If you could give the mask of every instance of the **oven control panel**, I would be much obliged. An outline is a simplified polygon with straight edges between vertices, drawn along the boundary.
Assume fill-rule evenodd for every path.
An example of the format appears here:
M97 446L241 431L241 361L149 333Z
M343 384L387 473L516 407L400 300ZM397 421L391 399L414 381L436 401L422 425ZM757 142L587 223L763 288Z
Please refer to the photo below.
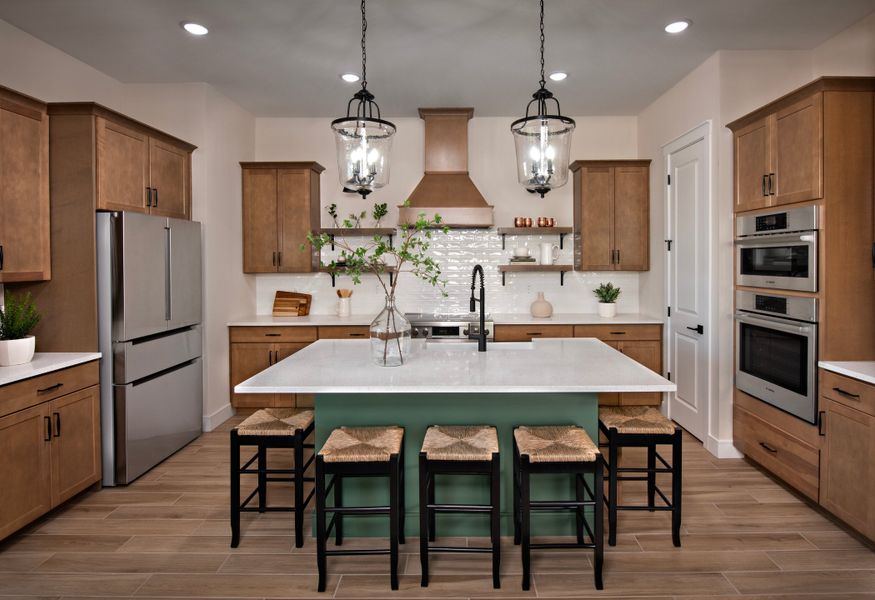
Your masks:
M770 312L780 314L787 314L787 298L769 295L755 294L755 307L757 311Z
M787 230L787 215L786 211L781 213L778 213L756 216L755 221L755 230L757 233L774 231L777 230Z

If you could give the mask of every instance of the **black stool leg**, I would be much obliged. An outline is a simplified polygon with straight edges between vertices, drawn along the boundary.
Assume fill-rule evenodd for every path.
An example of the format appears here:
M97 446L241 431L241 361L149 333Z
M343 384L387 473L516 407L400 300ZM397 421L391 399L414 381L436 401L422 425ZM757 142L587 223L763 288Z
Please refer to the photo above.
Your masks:
M522 576L522 589L527 592L530 588L530 489L529 456L521 456L520 480L521 496L520 500L521 508L521 552L523 573Z
M656 489L656 474L654 471L656 467L656 444L652 444L647 447L647 466L648 470L647 477L647 491L648 505L650 512L654 512Z
M427 508L429 478L426 454L421 452L419 455L419 470L420 536L421 586L427 588L429 577L429 565L428 546L429 534L428 525L429 521Z
M318 589L319 592L324 592L326 588L326 517L325 468L324 462L321 456L317 456L316 461L315 485L316 505L316 525L317 547Z
M399 533L398 540L400 544L406 544L405 533L405 512L406 508L405 497L405 463L404 459L405 449L404 440L402 440L399 457L399 487L398 500L399 504L398 519L399 524L398 529Z
M304 436L303 431L299 430L295 432L294 449L294 488L295 493L294 512L295 538L295 547L299 548L303 547L304 511L304 474L303 469L304 463L303 440Z
M343 507L343 478L341 475L335 474L333 480L333 487L334 507ZM343 515L335 512L334 519L335 543L338 546L342 545L343 541Z
M585 516L584 511L584 507L578 507L575 512L576 520L576 525L577 543L582 544L584 543L584 520ZM572 475L575 487L575 497L576 501L581 502L586 500L585 495L582 477L581 473L573 473Z
M267 468L267 451L263 443L259 442L257 451L258 457L257 461L258 465L259 512L266 512L267 496L267 476L265 472Z
M603 590L603 580L602 576L603 566L604 542L603 495L603 481L604 461L600 454L596 460L593 492L595 504L593 514L594 525L593 530L594 538L593 542L595 546L594 551L594 572L595 586L597 590Z
M513 509L514 541L514 545L519 545L521 541L520 522L520 503L519 499L520 489L520 476L519 453L515 438L513 440L513 471L512 475L513 487L512 491Z
M492 458L491 487L490 493L491 513L491 527L493 570L493 586L496 590L500 588L500 569L501 547L500 522L500 462L498 453L493 453Z
M240 445L237 429L233 429L230 435L230 480L231 485L230 494L230 512L232 537L231 542L231 547L235 548L239 546L240 532Z
M398 570L399 534L398 529L399 521L397 512L399 509L399 467L398 454L390 456L390 512L389 516L390 524L390 570L391 590L398 590Z
M672 447L673 454L672 463L672 533L673 543L676 548L681 546L680 538L682 483L682 434L679 428L675 432Z
M429 526L428 530L429 532L429 541L434 542L436 539L436 512L433 508L428 510ZM436 495L435 489L436 487L436 475L433 473L429 473L428 500L429 505L437 503L435 499Z
M612 428L608 434L609 454L609 489L608 493L609 525L609 531L608 542L610 546L616 545L617 515L617 495L618 475L617 471L618 467L618 453L617 430Z

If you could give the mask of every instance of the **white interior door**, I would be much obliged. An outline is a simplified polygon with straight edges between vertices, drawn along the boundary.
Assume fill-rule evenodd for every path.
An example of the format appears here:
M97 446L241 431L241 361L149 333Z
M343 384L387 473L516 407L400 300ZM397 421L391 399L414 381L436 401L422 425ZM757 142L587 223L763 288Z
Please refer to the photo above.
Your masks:
M672 379L677 385L677 392L669 395L669 414L671 418L700 440L705 440L708 430L710 351L709 286L710 226L709 219L710 187L708 157L708 139L697 130L665 148L668 177L666 183L668 244L667 249L667 297L669 308L667 362Z

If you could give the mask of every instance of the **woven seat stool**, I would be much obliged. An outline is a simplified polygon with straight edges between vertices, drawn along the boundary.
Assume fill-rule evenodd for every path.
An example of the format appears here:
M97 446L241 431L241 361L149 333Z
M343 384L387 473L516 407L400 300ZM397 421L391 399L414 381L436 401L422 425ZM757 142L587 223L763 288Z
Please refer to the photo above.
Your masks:
M606 440L600 446L608 448L607 468L609 477L607 502L609 518L609 545L616 545L617 523L617 510L672 511L672 538L674 547L681 547L680 536L682 498L682 433L680 428L662 414L657 408L645 406L611 406L599 408L599 427ZM619 481L647 481L647 505L619 505L618 500L618 485ZM647 467L620 467L619 462L619 451L626 447L647 447ZM656 483L657 473L670 473L672 477L672 496L670 501ZM658 444L672 445L672 461L671 466L655 449ZM657 494L664 504L656 506ZM657 461L661 463L662 467L657 467ZM640 475L622 475L629 473Z
M343 427L333 430L316 456L316 522L318 581L318 592L324 592L326 587L327 567L327 555L373 555L388 554L390 558L390 581L392 590L398 590L398 544L404 542L404 429L396 426L375 427ZM356 515L389 515L389 548L327 550L327 538L333 530L337 547L343 544L343 517ZM342 496L343 479L349 477L389 477L389 506L344 506ZM333 506L327 506L327 494L333 490ZM327 513L332 513L331 521L327 521Z
M498 436L495 426L479 426L432 426L427 429L419 457L420 535L421 587L427 587L429 579L429 553L492 553L493 588L500 588L500 466ZM429 542L436 539L436 513L488 514L490 518L490 529L491 547L430 546ZM485 475L489 477L490 504L449 504L436 502L436 478L438 474L469 475Z
M240 539L240 512L294 512L295 543L297 548L303 547L304 512L314 493L304 497L304 483L314 481L313 477L306 477L305 473L313 461L313 455L305 463L303 450L315 448L313 443L305 443L314 430L314 419L312 411L295 412L294 408L269 408L256 411L230 432L231 470L231 495L230 502L231 512L232 548L238 547ZM293 507L267 507L267 486L268 482L290 482L294 484L295 500ZM292 469L269 469L267 449L292 448L294 455L294 463ZM257 486L241 504L240 477L244 474L257 474ZM240 456L242 446L255 446L258 450L242 467ZM247 506L257 493L258 507ZM249 468L256 460L258 465L255 469ZM276 475L290 475L287 477L273 477Z
M583 428L571 425L516 427L513 432L513 456L514 544L521 544L523 574L522 590L530 590L530 556L533 549L589 548L594 550L594 583L597 590L603 590L603 476L604 464L598 448ZM575 512L577 542L547 543L531 544L531 512L559 512L564 511ZM574 484L575 500L531 500L531 475L546 474L571 474ZM588 524L584 514L587 507L593 510L593 526ZM588 474L594 478L592 488L585 478ZM586 543L585 534L589 536L590 541Z

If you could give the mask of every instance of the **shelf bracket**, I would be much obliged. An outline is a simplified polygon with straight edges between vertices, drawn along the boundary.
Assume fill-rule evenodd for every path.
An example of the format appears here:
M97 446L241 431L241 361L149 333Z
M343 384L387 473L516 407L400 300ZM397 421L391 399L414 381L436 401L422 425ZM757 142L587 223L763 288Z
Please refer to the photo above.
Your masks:
M560 286L564 286L564 281L565 271L560 271Z
M564 233L560 233L559 236L559 246L560 250L564 249L564 238L566 234Z
M333 234L329 234L330 244L331 250L334 251L335 247L335 235Z
M506 248L506 234L502 233L499 235L501 236L502 244L502 250L505 250Z
M502 271L502 286L505 286L506 282L506 272L504 271Z

